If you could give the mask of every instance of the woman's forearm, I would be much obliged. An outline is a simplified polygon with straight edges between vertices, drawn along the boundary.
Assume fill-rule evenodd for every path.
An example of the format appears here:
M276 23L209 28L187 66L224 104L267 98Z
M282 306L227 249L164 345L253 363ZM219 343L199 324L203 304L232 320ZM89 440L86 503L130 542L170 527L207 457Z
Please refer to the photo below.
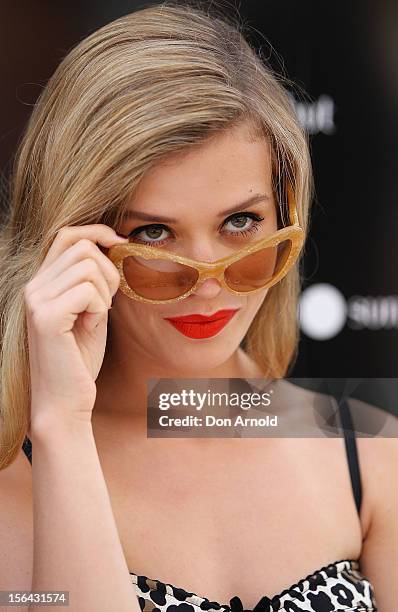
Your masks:
M113 609L122 612L141 612L136 594L132 585L114 517L106 484L97 452L91 423L75 421L66 425L41 424L39 428L33 426L31 431L33 455L32 468L34 540L34 550L32 590L69 591L69 612L108 612ZM36 612L45 608L35 606L28 609Z

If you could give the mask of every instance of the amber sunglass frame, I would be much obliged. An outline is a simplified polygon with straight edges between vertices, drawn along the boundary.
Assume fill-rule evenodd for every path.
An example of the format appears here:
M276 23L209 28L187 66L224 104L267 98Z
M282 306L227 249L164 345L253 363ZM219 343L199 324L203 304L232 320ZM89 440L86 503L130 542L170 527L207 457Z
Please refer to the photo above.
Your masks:
M127 244L116 244L109 248L107 255L118 269L121 279L119 288L130 298L146 303L159 304L176 302L189 296L208 278L215 278L220 282L221 286L234 294L245 295L257 292L272 286L281 280L293 266L297 259L302 248L304 240L304 230L299 226L295 198L289 182L286 186L288 198L289 214L291 225L278 230L270 236L248 245L232 254L213 262L204 262L195 260L151 246L133 243ZM193 286L177 297L161 300L146 298L138 294L129 286L124 275L123 264L124 258L135 254L145 259L160 259L173 261L195 269L198 273L198 278ZM224 273L228 266L245 257L262 249L275 246L286 239L290 240L292 244L289 255L279 272L269 281L262 286L248 291L238 291L230 287L226 282Z

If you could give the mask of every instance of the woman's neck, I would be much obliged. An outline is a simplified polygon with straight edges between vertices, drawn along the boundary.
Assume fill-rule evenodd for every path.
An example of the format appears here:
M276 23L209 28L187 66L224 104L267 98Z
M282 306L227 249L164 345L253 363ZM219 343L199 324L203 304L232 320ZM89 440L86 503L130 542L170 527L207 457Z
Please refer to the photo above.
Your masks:
M143 355L134 354L134 358L129 359L124 352L120 353L115 346L110 345L107 349L102 367L96 382L97 386L97 397L94 410L98 414L109 414L129 416L141 419L146 418L147 398L147 385L150 378L264 378L264 375L256 362L251 358L239 347L226 362L210 369L204 368L200 371L185 370L173 371L166 368L161 364L152 362Z

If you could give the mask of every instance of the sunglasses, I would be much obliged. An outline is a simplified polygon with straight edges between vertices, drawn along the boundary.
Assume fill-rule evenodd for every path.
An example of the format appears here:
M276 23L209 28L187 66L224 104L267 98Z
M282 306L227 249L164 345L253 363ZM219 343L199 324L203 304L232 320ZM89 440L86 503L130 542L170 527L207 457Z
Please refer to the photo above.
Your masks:
M108 249L107 255L117 268L121 276L120 288L128 297L143 302L155 304L176 302L189 296L208 278L216 278L223 287L234 294L241 295L258 292L274 285L284 277L296 262L304 241L304 230L299 226L295 199L291 185L287 183L289 214L291 224L256 242L250 244L230 255L213 262L196 261L155 247L135 243L114 245Z

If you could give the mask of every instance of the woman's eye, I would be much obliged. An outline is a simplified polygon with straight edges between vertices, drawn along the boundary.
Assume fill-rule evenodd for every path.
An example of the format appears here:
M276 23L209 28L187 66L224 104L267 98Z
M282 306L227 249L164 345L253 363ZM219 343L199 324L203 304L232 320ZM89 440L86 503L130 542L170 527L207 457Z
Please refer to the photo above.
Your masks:
M228 229L226 233L234 235L245 235L250 232L257 231L260 223L265 219L254 213L237 213L225 221L224 226L231 224L232 230Z
M148 244L155 243L157 244L164 241L168 237L163 234L170 231L164 226L160 225L151 225L143 228L138 228L132 231L128 236L132 238L138 238L138 242Z

